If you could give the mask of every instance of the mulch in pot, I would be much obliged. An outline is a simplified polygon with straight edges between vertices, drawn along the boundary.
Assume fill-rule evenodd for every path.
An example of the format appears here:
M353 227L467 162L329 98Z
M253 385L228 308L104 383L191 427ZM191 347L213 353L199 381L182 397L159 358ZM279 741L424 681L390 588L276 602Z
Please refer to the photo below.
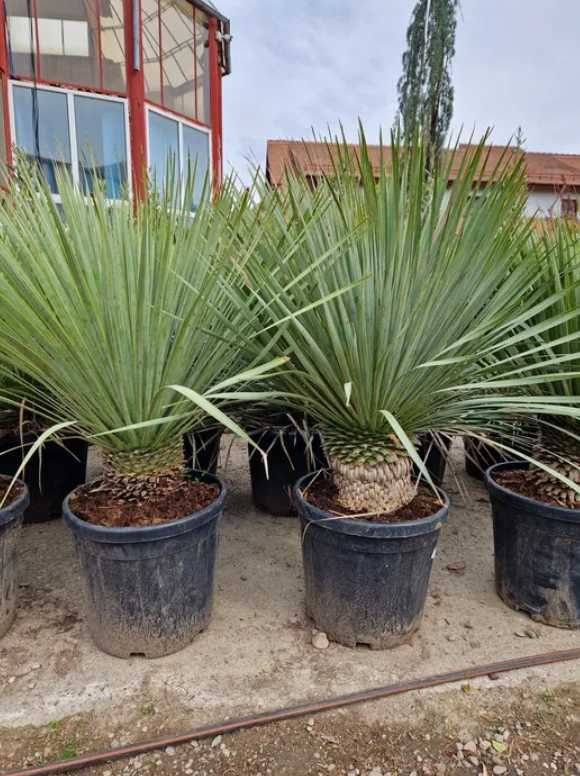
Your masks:
M409 504L391 513L375 514L362 516L358 513L344 508L338 501L338 490L336 486L331 480L319 478L308 487L303 493L304 498L312 505L324 512L377 523L398 523L409 522L429 518L440 510L442 505L437 496L426 486L420 487L416 496Z
M563 503L550 494L546 493L538 482L528 476L528 471L524 469L514 469L501 471L493 474L493 479L501 486L517 494L551 506L562 507L569 509L572 508L567 504Z
M151 526L186 518L210 505L219 497L220 489L217 484L212 484L177 476L165 478L155 488L149 489L144 494L120 492L119 483L102 480L90 483L77 489L70 498L69 507L76 516L90 523L115 528L125 528Z

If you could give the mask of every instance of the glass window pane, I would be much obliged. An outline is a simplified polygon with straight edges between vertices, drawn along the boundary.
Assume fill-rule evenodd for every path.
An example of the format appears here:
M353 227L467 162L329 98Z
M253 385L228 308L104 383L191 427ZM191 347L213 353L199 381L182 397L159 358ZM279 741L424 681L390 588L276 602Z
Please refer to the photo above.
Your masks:
M195 176L193 187L193 197L192 208L196 209L199 205L203 190L209 170L209 138L208 134L199 130L183 125L184 178L187 181L189 176Z
M123 0L108 0L100 3L101 41L103 73L103 85L106 90L126 93L126 74L124 28L124 13Z
M99 89L100 83L99 44L99 22L96 11L96 0L85 0L73 3L68 0L36 0L40 57L40 76L48 82L76 84Z
M6 0L6 10L9 52L9 65L11 74L29 79L34 76L35 68L36 33L33 18L29 15L30 3L26 0Z
M142 30L144 69L145 91L146 98L152 102L162 105L159 27L158 0L142 0Z
M97 179L104 181L106 193L109 198L118 198L122 196L127 182L127 153L124 105L118 102L85 96L75 96L75 115L80 181L82 189L88 193L93 191Z
M210 125L210 92L208 30L208 18L206 14L196 9L195 16L195 52L196 60L195 81L197 112L197 121Z
M23 151L27 158L38 161L46 177L53 192L57 192L55 172L58 165L64 166L70 173L71 163L68 109L66 95L61 93L13 85L13 105L15 129L15 144Z
M180 169L179 148L179 131L178 122L149 110L149 164L151 177L154 184L159 190L163 190L166 182L166 174L172 167L177 175Z
M194 83L194 8L187 0L161 0L161 30L163 77L163 106L195 119L196 115Z

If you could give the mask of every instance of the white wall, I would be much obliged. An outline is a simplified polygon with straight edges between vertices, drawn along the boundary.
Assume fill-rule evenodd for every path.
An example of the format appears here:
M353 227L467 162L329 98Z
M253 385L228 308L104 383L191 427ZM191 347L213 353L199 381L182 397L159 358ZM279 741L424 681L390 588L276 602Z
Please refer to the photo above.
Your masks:
M528 215L535 215L538 217L557 217L561 216L561 206L560 202L561 196L554 192L530 190L528 196L528 201L526 211ZM564 194L566 198L574 196L570 194Z

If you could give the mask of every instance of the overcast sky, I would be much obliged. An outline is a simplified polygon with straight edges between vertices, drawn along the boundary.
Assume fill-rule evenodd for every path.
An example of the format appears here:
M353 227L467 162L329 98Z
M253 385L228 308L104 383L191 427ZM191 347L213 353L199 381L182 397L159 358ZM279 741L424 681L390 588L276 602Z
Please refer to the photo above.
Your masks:
M401 72L401 57L414 0L215 0L220 10L231 18L233 73L224 81L224 125L226 166L234 165L241 173L248 157L264 165L267 138L311 138L312 126L320 134L343 123L350 138L355 139L357 119L360 115L371 139L377 139L379 125L390 130L397 108L396 84ZM580 0L462 0L457 33L457 51L453 66L453 80L456 90L453 128L483 132L488 125L494 127L493 141L505 142L519 125L523 125L527 149L580 153Z

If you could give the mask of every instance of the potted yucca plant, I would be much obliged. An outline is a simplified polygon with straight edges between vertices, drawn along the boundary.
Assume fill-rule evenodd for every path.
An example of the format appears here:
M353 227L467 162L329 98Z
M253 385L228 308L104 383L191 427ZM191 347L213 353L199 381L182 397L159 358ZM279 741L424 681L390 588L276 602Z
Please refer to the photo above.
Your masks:
M268 455L264 460L252 446L248 449L253 502L258 508L273 516L296 516L296 511L292 494L294 484L306 474L328 466L320 435L300 403L292 406L282 404L276 407L244 407L240 417L253 439ZM321 217L334 205L326 190L314 187L295 170L287 176L282 189L272 189L259 175L255 180L261 201L270 200L272 217L267 230L261 231L255 253L262 257L262 262L254 261L253 268L266 267L266 276L260 276L257 281L261 287L271 286L274 281L278 304L281 297L280 290L286 283L293 287L293 279L301 277L306 268L315 266L326 253L332 240L327 233L321 241L319 230L309 224L322 224ZM442 484L451 437L426 434L419 441L419 454L436 484ZM314 275L310 275L311 283L302 287L302 298L288 298L282 313L285 318L291 317L292 304L301 305L303 310L310 308L317 283ZM270 257L282 251L288 258L286 262L275 265L270 276ZM348 239L348 227L334 234L338 245ZM251 240L255 230L252 218L244 232ZM349 289L368 279L349 279ZM327 284L330 296L336 295L331 282ZM352 229L356 231L357 223L353 219ZM324 261L320 271L327 273Z
M252 499L257 507L271 515L282 517L292 517L296 515L292 491L296 482L305 475L326 466L326 462L319 433L313 429L311 421L301 408L281 405L269 407L261 406L246 410L242 416L255 444L267 454L267 460L257 455L255 447L248 446ZM312 226L328 208L328 198L314 189L295 185L291 177L282 190L272 189L257 176L256 182L262 201L270 201L272 217L267 230L263 230L255 253L263 257L267 266L269 256L282 252L291 258L281 267L274 267L277 284L290 283L303 262L305 266L315 266L326 250L311 239ZM304 286L302 303L305 308L315 298L311 286ZM255 229L250 224L247 231L250 238ZM300 251L296 254L295 246L300 246Z
M38 452L30 458L21 475L28 488L30 501L24 515L24 523L32 523L43 522L61 517L63 500L70 491L85 481L88 449L88 443L83 439L67 438L57 441L48 440ZM26 454L42 432L43 427L30 407L23 402L20 407L16 406L14 391L9 389L15 382L6 377L0 384L0 395L10 393L14 395L13 403L4 405L0 412L0 474L11 478L20 470Z
M223 433L223 427L211 423L206 427L201 427L196 431L184 435L183 441L186 466L190 471L200 471L212 474L216 474L219 460L221 441Z
M310 271L318 266L323 274L327 268L328 246L316 241L316 230L311 228L323 215L328 206L328 199L312 188L295 186L291 177L283 189L272 189L258 172L254 178L255 189L261 202L267 205L269 216L268 229L258 229L260 238L256 239L256 214L251 210L246 211L245 217L238 225L238 237L255 245L253 267L255 287L262 288L267 284L275 293L283 321L291 312L291 304L301 305L305 310L318 302L315 275ZM292 517L296 515L292 494L293 485L301 477L326 465L319 434L313 429L309 418L298 405L292 407L285 400L277 404L240 407L237 416L249 433L253 443L248 446L248 451L252 498L256 507L274 517ZM281 336L282 326L277 326L275 332L270 325L267 336ZM260 319L269 322L269 313L260 314ZM271 259L283 255L284 261ZM271 389L271 385L264 383L265 390ZM281 307L285 299L290 306ZM254 304L261 305L260 299L255 299Z
M312 227L309 240L320 243L317 252L349 235L331 272L315 279L321 295L331 297L335 288L351 287L350 291L289 320L282 335L294 369L272 381L279 391L302 396L300 407L312 418L321 433L330 468L329 476L309 475L295 486L295 500L301 517L307 613L331 639L350 646L390 647L409 639L420 623L440 529L447 519L448 501L444 493L421 487L432 480L416 449L425 435L483 434L503 424L503 405L522 392L519 370L492 357L512 329L532 316L535 299L528 297L524 308L520 298L539 272L534 261L514 261L529 236L530 225L524 218L525 190L521 166L507 154L494 170L485 170L494 183L484 187L479 178L486 164L484 144L458 162L451 151L428 177L425 172L427 150L420 141L405 149L396 143L382 150L382 163L377 182L363 134L356 159L343 144L328 146L336 168L318 187L330 199L325 218ZM265 310L289 317L288 307L302 307L303 300L284 298L284 310L278 310L275 289L263 288ZM458 168L452 188L448 187L452 165ZM414 464L422 474L418 481L413 474Z
M27 453L28 458L49 435L75 435L99 447L104 469L98 480L75 490L66 500L63 514L76 539L86 593L86 617L93 639L102 650L121 657L138 654L153 658L180 649L208 624L211 610L218 523L225 499L225 485L212 475L186 476L184 469L182 435L207 426L209 420L249 439L224 410L228 403L275 399L277 395L253 391L249 384L285 363L283 358L267 361L268 347L256 351L256 359L244 361L239 347L260 326L241 286L247 286L247 266L252 254L251 240L240 246L234 225L245 208L256 207L265 226L268 215L245 194L238 196L229 184L213 205L207 188L195 213L190 213L191 187L181 200L169 176L165 194L134 203L123 201L111 206L100 188L87 200L64 175L59 177L60 205L55 204L48 187L36 172L24 168L0 207L0 363L9 364L18 376L16 389L6 391L3 400L33 399L35 411L49 427Z
M536 412L535 443L532 450L533 462L501 463L490 468L486 475L486 483L491 496L494 526L496 588L503 601L511 607L529 613L533 619L551 625L568 628L580 628L580 577L578 572L580 557L580 360L578 345L580 334L580 234L562 222L544 228L541 235L533 240L530 255L536 258L540 275L539 281L545 288L546 302L529 323L529 337L515 337L506 343L506 357L519 362L521 372L533 387L538 374L549 373L549 381L543 391L550 389L552 397L528 397L528 410ZM545 324L555 320L548 330Z
M292 493L294 483L310 472L314 472L327 465L322 447L320 435L312 428L308 417L294 410L271 407L270 412L260 411L256 414L243 413L244 425L248 430L255 446L248 445L249 464L252 496L255 506L272 516L285 517L294 517L296 513ZM263 451L266 457L260 456L259 451Z

